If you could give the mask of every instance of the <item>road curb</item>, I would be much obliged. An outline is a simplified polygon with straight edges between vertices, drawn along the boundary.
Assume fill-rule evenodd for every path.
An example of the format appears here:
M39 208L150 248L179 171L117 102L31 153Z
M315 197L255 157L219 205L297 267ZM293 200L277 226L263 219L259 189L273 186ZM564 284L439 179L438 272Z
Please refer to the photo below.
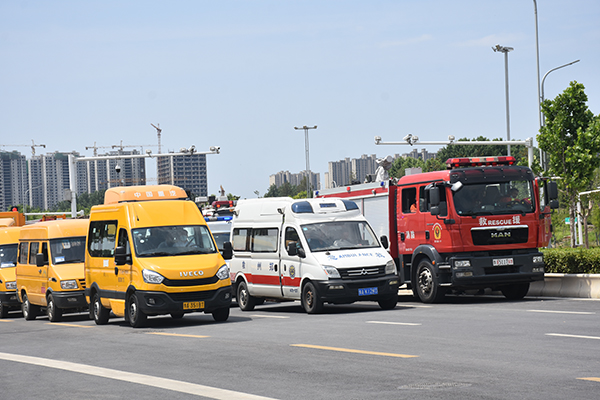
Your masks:
M563 297L586 298L600 299L600 274L569 274L547 273L544 280L531 283L528 296L547 297Z

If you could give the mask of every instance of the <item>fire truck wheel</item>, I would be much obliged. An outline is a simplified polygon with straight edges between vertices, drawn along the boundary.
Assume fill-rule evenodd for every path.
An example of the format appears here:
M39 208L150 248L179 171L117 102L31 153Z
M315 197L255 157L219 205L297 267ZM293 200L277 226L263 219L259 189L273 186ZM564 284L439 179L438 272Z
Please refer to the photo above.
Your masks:
M312 282L307 282L302 290L302 295L301 300L304 310L309 314L316 314L321 312L323 308L323 301L320 299L316 288Z
M246 283L243 281L238 284L237 293L237 299L239 307L243 311L250 311L254 310L255 304L256 299L248 293L248 289Z
M39 311L39 306L30 303L26 294L23 294L22 297L23 302L22 303L22 312L25 319L26 320L34 320L36 317Z
M136 294L132 293L129 298L127 306L127 311L130 325L135 328L143 327L147 320L147 315L140 309L139 304L139 300Z
M428 259L424 259L418 265L416 275L416 287L418 296L423 303L433 303L441 301L445 295L445 291L439 286L437 277L434 268Z
M104 325L108 323L109 318L110 314L110 310L106 308L102 305L100 295L97 293L95 293L90 308L91 317L92 317L97 325Z
M378 300L378 303L381 309L386 310L390 310L395 308L397 304L398 300L398 296L397 294L390 297Z
M523 298L527 295L530 285L529 283L521 283L519 284L515 284L501 287L501 291L504 296L509 300L519 300Z
M62 310L57 307L52 295L53 294L49 294L47 300L47 313L48 319L52 322L59 322L62 318Z

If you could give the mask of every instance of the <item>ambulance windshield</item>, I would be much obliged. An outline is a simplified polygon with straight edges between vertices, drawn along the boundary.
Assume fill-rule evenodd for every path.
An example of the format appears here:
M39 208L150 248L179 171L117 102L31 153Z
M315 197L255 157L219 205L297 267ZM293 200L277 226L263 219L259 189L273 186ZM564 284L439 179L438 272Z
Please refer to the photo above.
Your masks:
M535 208L532 181L509 181L498 183L483 183L479 184L465 185L453 194L454 205L457 213L464 216L507 214L513 214L518 213L522 214L534 212Z
M335 222L328 222L302 225L302 230L311 251L315 252L348 249L358 249L378 247L380 246L379 242L368 223L364 221L337 221Z
M138 257L151 257L216 253L217 251L209 230L206 226L200 225L192 226L170 226L132 229L132 231L135 253Z

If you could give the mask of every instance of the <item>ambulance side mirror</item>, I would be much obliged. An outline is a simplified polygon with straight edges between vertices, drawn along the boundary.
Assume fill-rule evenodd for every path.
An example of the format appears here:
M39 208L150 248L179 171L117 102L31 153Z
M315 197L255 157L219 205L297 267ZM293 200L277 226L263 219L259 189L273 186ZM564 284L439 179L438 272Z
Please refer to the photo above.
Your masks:
M380 239L382 245L384 249L388 249L389 245L389 243L388 239L386 235L382 235Z
M287 248L287 252L289 256L297 256L301 258L305 258L306 254L304 249L300 247L298 242L289 242Z
M229 260L232 259L233 255L233 251L232 244L230 241L228 241L223 244L223 251L222 255L225 260Z

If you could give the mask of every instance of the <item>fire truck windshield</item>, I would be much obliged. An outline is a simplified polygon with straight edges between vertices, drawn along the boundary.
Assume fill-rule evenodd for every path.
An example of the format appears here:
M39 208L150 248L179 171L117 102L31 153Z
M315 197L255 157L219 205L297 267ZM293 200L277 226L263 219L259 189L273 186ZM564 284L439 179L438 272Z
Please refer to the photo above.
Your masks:
M459 190L453 193L453 201L456 212L460 215L482 215L526 213L532 213L535 209L532 181L511 181L498 183L494 183L465 185Z
M326 251L346 249L362 249L372 247L379 247L379 243L375 235L366 221L339 221L337 222L328 222L302 225L302 230L311 251Z

